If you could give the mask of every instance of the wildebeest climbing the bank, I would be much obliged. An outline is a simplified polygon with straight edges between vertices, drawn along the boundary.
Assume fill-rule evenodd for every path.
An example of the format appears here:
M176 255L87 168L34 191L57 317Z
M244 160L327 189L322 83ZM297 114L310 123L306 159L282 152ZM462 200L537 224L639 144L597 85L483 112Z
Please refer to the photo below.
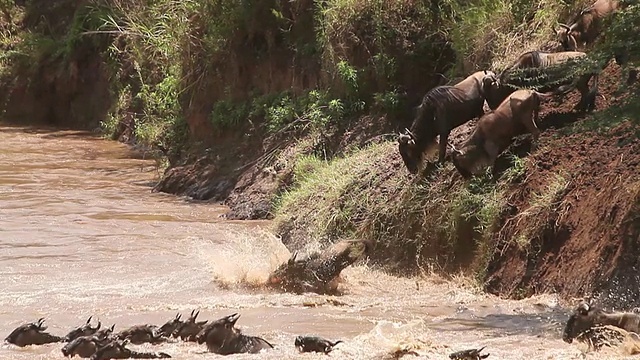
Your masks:
M565 51L575 51L581 48L590 48L598 39L608 25L607 20L614 14L626 7L624 3L617 0L598 0L590 6L580 11L574 18L569 25L561 23L556 31L557 38ZM625 65L628 61L628 49L624 47L617 47L614 51L613 57L618 65ZM628 85L634 82L637 76L637 69L630 69L627 80Z
M511 93L520 88L532 88L543 93L550 92L561 97L575 89L581 93L581 100L575 105L574 110L581 111L590 111L595 109L597 92L598 76L597 66L587 59L587 54L583 52L571 51L552 53L536 51L528 51L519 56L513 63L500 73L498 80L489 83L487 91L493 95L487 98L488 107L494 109ZM588 86L592 78L594 84Z
M487 167L493 165L498 155L512 143L514 137L526 130L534 135L534 142L538 138L540 131L537 126L540 103L540 99L552 96L552 94L542 94L532 90L517 90L506 98L497 109L486 114L480 118L473 132L459 150L454 148L452 156L452 161L456 169L465 177L479 174Z
M472 119L480 116L484 113L483 108L485 100L485 83L488 79L495 78L495 73L488 71L479 71L472 74L462 81L453 86L437 86L426 93L416 111L416 115L410 129L406 130L398 136L399 151L406 166L410 173L417 173L424 151L434 143L439 134L439 162L443 163L445 158L448 136L453 129Z

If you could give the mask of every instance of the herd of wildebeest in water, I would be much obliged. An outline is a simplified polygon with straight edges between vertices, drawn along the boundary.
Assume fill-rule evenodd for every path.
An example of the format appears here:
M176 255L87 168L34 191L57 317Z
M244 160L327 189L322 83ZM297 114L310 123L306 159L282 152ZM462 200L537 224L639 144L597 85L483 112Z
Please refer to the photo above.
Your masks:
M400 154L408 171L414 174L418 172L425 150L434 146L439 135L439 146L438 163L444 163L447 153L447 147L451 148L451 161L459 173L466 178L481 174L494 164L498 156L511 145L515 137L527 132L532 134L534 147L540 134L537 124L541 99L554 98L561 102L567 94L577 89L582 95L574 110L580 112L594 111L598 90L598 78L600 71L606 67L612 56L618 65L627 65L629 55L626 48L619 49L601 64L587 57L585 52L577 51L578 46L589 46L594 44L609 20L615 20L611 15L628 6L616 0L597 0L594 4L577 14L570 25L561 24L557 30L558 39L564 51L556 52L529 51L524 53L512 64L498 74L488 70L474 72L463 80L454 85L439 85L428 91L417 108L414 120L410 128L399 133L397 138ZM451 130L475 118L479 118L474 130L458 149L447 142ZM630 69L627 84L635 82L637 75L637 69ZM484 113L485 102L491 111ZM588 85L593 78L593 85Z
M586 53L577 51L578 45L591 45L602 31L603 20L624 6L614 0L597 0L593 5L581 11L570 25L561 24L556 34L565 51L553 53L530 51L523 54L499 75L487 70L475 72L454 86L441 85L432 89L424 96L412 126L398 136L399 152L410 173L417 173L424 151L439 137L439 163L444 162L447 146L454 148L451 158L456 169L465 177L476 175L493 164L498 156L524 128L537 139L540 133L537 124L540 99L557 96L561 97L578 88L582 97L573 110L588 111L594 110L597 93L598 71L594 69L573 73L564 69L560 72L571 76L537 90L522 89L512 71L532 69L538 71L535 76L548 75L553 67L586 58ZM92 326L90 317L86 322L63 337L48 333L43 318L17 327L5 338L5 342L20 347L53 343L66 343L62 348L63 356L89 358L93 360L136 358L171 358L169 354L161 352L138 352L127 348L126 344L157 344L181 340L205 345L209 351L216 354L256 353L275 347L262 337L244 335L235 325L241 315L235 313L214 321L197 321L198 311L193 310L186 321L178 314L161 326L145 324L133 326L115 333L115 325L103 328L100 322ZM265 286L298 293L307 292L328 293L335 292L341 271L355 262L372 249L370 241L340 241L325 250L298 260L296 253L270 275ZM562 339L570 344L574 338L588 343L597 348L605 329L620 329L630 333L640 334L640 315L632 312L608 312L588 302L582 302L573 311L564 328ZM318 352L328 354L341 340L333 342L316 336L297 336L293 345L301 352ZM448 144L447 139L451 130L476 117L480 117L475 129L459 150ZM484 348L458 351L449 355L451 359L477 360L487 358L490 354L481 354ZM614 55L616 63L623 65L626 57L624 49ZM628 83L635 81L636 71L629 71ZM483 110L485 100L491 111L485 114ZM593 86L588 85L593 77Z

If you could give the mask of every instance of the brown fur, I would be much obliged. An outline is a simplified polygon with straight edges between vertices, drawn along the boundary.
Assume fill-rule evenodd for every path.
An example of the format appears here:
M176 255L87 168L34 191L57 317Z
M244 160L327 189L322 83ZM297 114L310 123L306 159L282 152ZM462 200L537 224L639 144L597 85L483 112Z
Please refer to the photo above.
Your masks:
M574 51L579 48L591 46L599 36L603 29L603 20L608 16L618 10L619 4L617 0L597 0L593 5L583 10L578 14L570 25L560 24L560 28L556 30L557 36L565 51Z
M603 310L590 304L583 302L578 305L568 320L563 333L563 341L570 343L575 338L581 334L595 327L608 325L617 327L633 333L640 334L640 315L634 313L620 312L614 312L610 313Z
M422 160L423 152L434 143L439 134L439 162L444 163L449 133L455 128L474 118L479 117L484 113L483 109L485 98L485 79L496 76L492 72L478 71L453 86L438 86L432 89L423 97L421 105L417 109L416 116L412 124L411 129L399 134L398 140L400 153L409 172L416 173Z
M522 133L524 129L533 134L536 141L540 133L537 125L540 102L541 98L551 96L547 94L542 94L532 90L517 90L504 100L496 110L488 113L479 119L474 131L463 144L460 150L456 149L452 155L452 161L457 170L465 177L479 174L487 167L493 165L498 155L510 145L514 137Z
M587 54L583 52L573 51L569 51L554 53L549 53L537 51L530 51L524 53L509 66L505 70L501 72L496 81L488 81L487 92L492 95L487 98L487 103L491 109L495 109L506 97L518 88L524 86L518 78L513 73L518 70L526 70L531 69L531 72L535 74L539 72L549 74L553 68L557 72L560 66L570 65L571 63L586 60ZM586 73L581 73L574 78L569 78L565 81L561 83L548 86L542 86L535 90L542 92L551 92L562 97L575 89L581 92L581 99L576 105L574 109L581 111L589 111L595 109L595 104L597 89L598 74L588 70ZM589 81L594 78L593 86L589 87Z

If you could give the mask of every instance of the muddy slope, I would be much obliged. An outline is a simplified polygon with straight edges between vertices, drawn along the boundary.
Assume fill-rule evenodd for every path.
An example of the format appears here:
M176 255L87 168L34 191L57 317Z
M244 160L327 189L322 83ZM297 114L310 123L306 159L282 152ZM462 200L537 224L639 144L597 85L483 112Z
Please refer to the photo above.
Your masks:
M486 286L487 291L512 297L521 297L543 292L557 292L566 297L600 296L602 301L613 305L634 303L640 295L638 288L640 258L636 255L640 241L640 142L635 128L627 121L609 130L596 132L577 129L570 131L563 127L569 123L586 121L567 110L576 100L575 95L559 108L546 108L541 127L545 129L539 147L528 157L525 179L508 193L508 210L493 238L496 252L489 265ZM606 71L600 91L605 98L598 98L598 110L617 105L621 98L615 96L616 81L621 75L618 67L612 64Z

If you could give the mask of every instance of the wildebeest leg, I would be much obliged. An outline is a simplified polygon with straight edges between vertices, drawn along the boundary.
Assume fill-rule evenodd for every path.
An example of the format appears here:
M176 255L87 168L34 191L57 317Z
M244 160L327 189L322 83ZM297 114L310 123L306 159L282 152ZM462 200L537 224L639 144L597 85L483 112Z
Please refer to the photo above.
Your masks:
M487 160L480 163L486 168L494 165L500 151L497 145L491 141L486 141L484 145L484 149L488 157Z
M629 71L627 79L627 85L632 85L637 79L638 70L634 68L635 69L629 69Z
M443 165L445 158L449 132L446 133L442 133L440 134L439 145L439 163Z

